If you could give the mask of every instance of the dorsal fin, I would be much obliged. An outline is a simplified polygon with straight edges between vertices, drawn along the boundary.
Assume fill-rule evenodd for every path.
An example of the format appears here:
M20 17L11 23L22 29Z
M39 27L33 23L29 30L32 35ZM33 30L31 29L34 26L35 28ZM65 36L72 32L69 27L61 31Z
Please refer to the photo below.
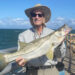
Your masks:
M19 41L20 46L20 50L26 46L27 44L28 43L22 42Z

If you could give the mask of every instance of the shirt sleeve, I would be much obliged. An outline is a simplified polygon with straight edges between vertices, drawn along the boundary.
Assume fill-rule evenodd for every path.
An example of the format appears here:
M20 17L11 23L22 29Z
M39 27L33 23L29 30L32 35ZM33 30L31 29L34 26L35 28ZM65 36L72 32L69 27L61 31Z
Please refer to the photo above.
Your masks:
M20 43L19 42L25 42L25 40L23 36L24 35L19 34L18 38L18 50L20 50Z

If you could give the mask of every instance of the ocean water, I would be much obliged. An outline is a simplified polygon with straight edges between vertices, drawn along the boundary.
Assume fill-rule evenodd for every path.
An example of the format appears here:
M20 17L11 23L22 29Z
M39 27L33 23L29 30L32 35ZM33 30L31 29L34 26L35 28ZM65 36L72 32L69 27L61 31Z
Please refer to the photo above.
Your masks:
M26 30L27 29L0 29L0 49L4 49L13 47L17 46L18 37L19 33L20 33ZM75 30L72 30L71 33L75 33Z
M17 46L17 42L19 33L23 32L25 30L23 29L0 29L0 49L4 49L13 47Z

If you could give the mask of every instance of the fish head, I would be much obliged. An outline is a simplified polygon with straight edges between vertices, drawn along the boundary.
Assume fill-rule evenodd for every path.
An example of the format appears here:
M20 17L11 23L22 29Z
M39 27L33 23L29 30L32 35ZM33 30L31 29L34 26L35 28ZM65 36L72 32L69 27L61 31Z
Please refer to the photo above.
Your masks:
M5 68L7 64L4 57L4 54L0 53L0 72Z
M64 25L61 29L62 35L65 36L69 34L72 29L73 28L69 27L65 24Z
M72 29L73 28L69 27L65 24L59 29L58 30L56 33L57 36L60 37L64 37L68 35Z
M56 35L55 39L56 39L54 43L56 42L56 44L64 41L66 37L72 29L73 28L71 28L66 25L64 25L56 31L55 32L55 37ZM58 43L57 41L58 39Z

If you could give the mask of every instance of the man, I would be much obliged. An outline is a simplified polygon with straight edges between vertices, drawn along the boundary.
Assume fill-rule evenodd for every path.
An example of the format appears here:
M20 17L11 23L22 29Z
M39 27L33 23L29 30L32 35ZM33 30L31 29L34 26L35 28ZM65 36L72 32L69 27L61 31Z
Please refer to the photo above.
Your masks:
M18 41L22 42L28 43L39 38L46 36L51 33L53 32L53 30L46 27L45 22L46 24L49 20L51 16L51 12L49 8L45 6L42 6L39 4L34 7L30 8L26 10L25 11L26 14L29 18L32 26L33 27L19 34L19 38ZM56 58L55 56L54 60L47 60L47 58L45 56L44 54L44 56L34 59L28 62L23 58L21 56L16 59L16 61L18 64L18 65L22 66L26 66L27 67L26 70L26 75L51 75L49 74L54 75L59 75L59 73L55 66L57 63ZM63 51L63 55L61 57L63 58L65 55L66 48L65 47L64 42L61 46L59 51L62 53ZM18 42L18 50L22 49L21 48L20 43Z

